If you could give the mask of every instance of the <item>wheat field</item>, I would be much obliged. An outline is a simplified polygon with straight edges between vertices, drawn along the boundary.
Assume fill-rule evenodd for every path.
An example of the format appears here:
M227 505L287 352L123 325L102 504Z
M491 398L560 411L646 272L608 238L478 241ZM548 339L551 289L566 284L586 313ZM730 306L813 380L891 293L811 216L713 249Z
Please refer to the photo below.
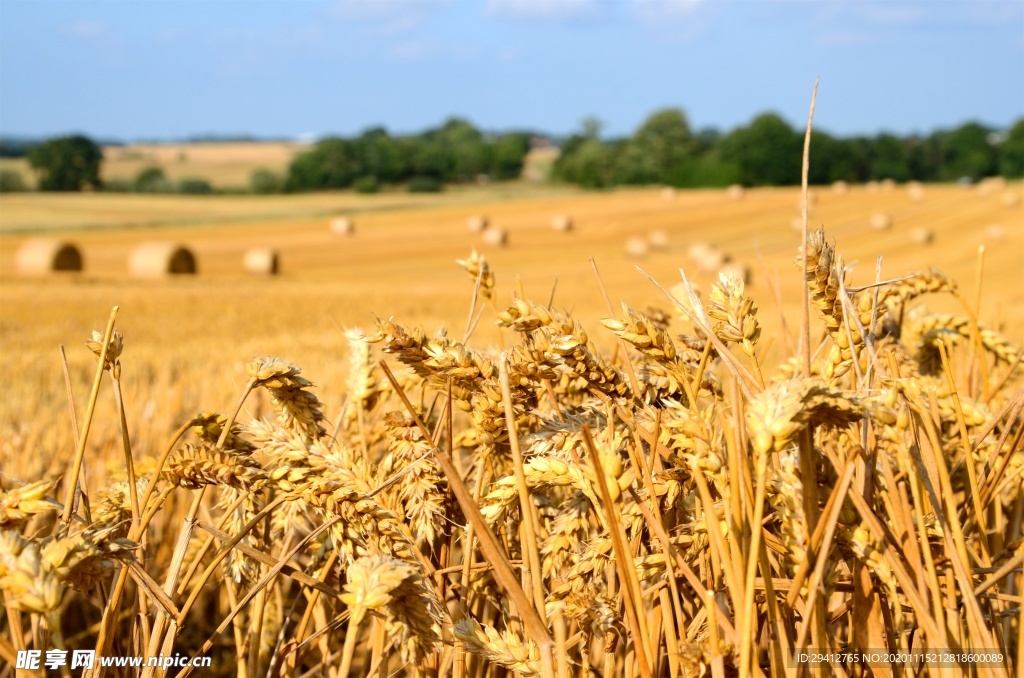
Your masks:
M227 198L180 199L181 212L164 213L160 197L129 197L134 208L97 206L98 196L4 196L0 205L0 317L8 377L0 411L0 586L9 612L0 627L4 659L23 647L94 647L102 654L211 654L216 675L504 675L698 676L819 674L793 658L799 650L992 651L999 661L915 665L908 674L1010 675L1021 658L1021 346L1024 335L1024 209L1003 199L1016 185L993 189L929 186L917 201L902 187L815 188L806 272L798 268L797 189L758 189L735 201L719 190L685 191L668 200L657 190L464 192L432 197L330 195L274 199L281 212L263 213ZM13 262L31 224L79 244L87 271L38 279L18 275ZM135 244L157 238L182 242L197 255L199 275L147 281L129 279L125 260ZM689 253L695 242L710 243L750 270L750 278L699 270ZM242 253L258 245L280 253L281 275L257 279L242 272ZM480 213L509 234L507 247L487 247L465 224ZM639 259L626 254L625 241L660 232L668 242ZM69 490L80 478L92 509L73 523ZM328 229L333 214L351 214L356 233L342 238ZM803 289L810 290L810 345L801 339ZM65 346L75 417L70 416L59 346ZM551 228L559 214L573 217L571 233ZM830 670L856 675L864 667L838 661ZM891 229L871 228L877 213L891 215ZM914 243L917 228L932 229L932 243ZM696 289L679 289L681 267Z

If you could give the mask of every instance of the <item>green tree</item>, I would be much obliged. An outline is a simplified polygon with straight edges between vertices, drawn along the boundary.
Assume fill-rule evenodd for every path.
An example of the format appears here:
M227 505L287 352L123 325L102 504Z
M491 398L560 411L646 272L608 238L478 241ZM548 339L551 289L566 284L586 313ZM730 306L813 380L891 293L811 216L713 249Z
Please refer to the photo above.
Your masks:
M24 192L27 188L21 175L18 171L11 169L0 169L0 193L13 192Z
M636 184L667 183L672 175L680 169L685 161L693 154L697 146L684 113L678 108L667 108L656 111L650 115L629 141L620 156L619 163L623 182Z
M990 130L976 122L970 122L951 131L945 138L942 169L940 179L953 180L966 176L975 180L996 174L998 167L998 152L989 141Z
M1008 132L1007 137L1000 149L1000 159L999 166L1001 175L1008 178L1017 178L1024 177L1024 118L1020 118L1011 128Z
M747 127L737 129L720 139L718 149L724 161L734 163L739 168L741 183L751 186L764 185L790 185L799 183L801 175L802 137L794 131L784 119L772 112L758 115Z
M509 133L498 138L492 145L490 173L496 180L508 180L518 178L522 172L526 156L530 148L529 137L523 133Z
M613 184L613 168L614 154L611 148L596 138L583 139L573 146L570 154L558 163L557 174L566 181L576 183L585 188L603 188Z
M894 135L882 133L876 138L872 148L871 174L873 179L891 179L897 181L906 181L912 178L908 144Z
M83 134L49 139L29 152L29 163L39 176L38 184L40 189L46 191L80 191L88 187L95 189L103 188L100 176L100 167L102 159L102 152L99 146Z
M170 192L172 187L164 173L160 167L152 166L141 169L134 180L134 191L141 193L165 193Z
M261 168L253 171L250 177L250 190L255 194L264 195L269 194L280 193L284 187L284 181L279 174L268 169Z

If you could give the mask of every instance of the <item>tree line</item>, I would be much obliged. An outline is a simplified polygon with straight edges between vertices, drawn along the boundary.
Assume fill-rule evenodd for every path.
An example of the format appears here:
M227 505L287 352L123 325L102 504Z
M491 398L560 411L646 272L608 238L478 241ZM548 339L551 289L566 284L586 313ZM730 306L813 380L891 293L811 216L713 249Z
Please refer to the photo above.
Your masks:
M715 129L692 130L684 112L676 107L654 111L631 137L602 139L598 121L586 118L580 131L561 141L561 153L552 168L552 179L591 188L656 184L683 187L790 185L800 181L803 134L775 113L762 113L746 124L725 134ZM488 135L463 119L453 118L420 134L393 136L379 126L349 138L334 136L323 138L293 159L285 172L255 169L247 190L254 193L296 192L350 188L362 192L374 192L383 187L404 185L409 191L440 191L445 184L514 179L521 175L531 136L527 131ZM974 122L925 135L836 136L816 130L812 137L809 181L814 184L891 179L898 181L975 181L988 176L1024 177L1024 117L1005 132ZM36 143L0 143L0 151L7 156L25 154L37 176L40 191L106 190L124 192L175 192L199 194L215 192L208 182L200 178L170 182L158 167L145 167L134 180L119 179L103 184L100 173L102 149L90 138L76 134ZM24 190L24 184L15 171L0 171L0 190Z
M692 131L684 112L676 107L655 111L629 138L601 139L599 122L591 118L584 121L581 131L567 138L553 169L553 178L591 188L625 185L663 184L679 187L724 186L734 184L753 186L800 184L804 134L775 113L761 113L748 124L726 133L713 129ZM812 133L809 180L813 184L891 179L897 181L957 181L967 178L973 181L996 174L1015 179L1024 176L1024 117L1004 132L972 121L950 130L938 130L926 136L900 136L884 133L873 136L838 137L819 130Z
M375 192L379 187L405 185L410 191L441 191L445 184L466 183L481 180L507 180L519 177L530 145L530 135L524 131L496 135L486 134L464 119L452 118L437 128L413 135L392 136L382 128L372 128L352 138L333 136L320 139L309 150L297 154L283 174L262 168L255 170L251 177L249 191L256 193L280 193L352 188L361 192ZM81 134L52 139L33 145L0 144L7 156L17 155L20 147L38 177L38 189L46 191L108 190L118 192L164 192L209 193L213 189L202 179L187 179L176 183L169 181L158 167L144 167L133 180L119 179L104 184L101 178L102 149L97 143ZM8 169L0 179L0 187L7 186L20 183Z

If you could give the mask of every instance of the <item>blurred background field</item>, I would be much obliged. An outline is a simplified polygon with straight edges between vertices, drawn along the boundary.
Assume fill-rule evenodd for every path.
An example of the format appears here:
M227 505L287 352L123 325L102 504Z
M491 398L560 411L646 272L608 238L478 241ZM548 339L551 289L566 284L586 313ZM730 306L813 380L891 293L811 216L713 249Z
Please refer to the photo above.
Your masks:
M670 301L635 269L638 265L668 288L680 281L680 267L706 292L713 276L700 270L687 252L694 242L712 243L751 271L750 293L759 303L767 364L793 352L800 275L795 266L799 188L754 188L737 200L719 188L666 194L662 189L619 189L597 194L524 185L467 188L438 195L382 194L318 194L267 198L24 194L3 197L0 231L35 224L81 248L85 271L37 278L18 274L14 267L16 253L29 234L0 235L0 322L10 379L0 418L9 442L27 434L40 409L62 422L67 406L58 345L66 345L77 388L84 391L93 360L82 344L91 329L101 329L112 306L119 305L118 325L126 336L125 369L126 399L140 449L159 444L159 436L148 439L149 425L162 433L198 406L223 408L236 392L243 362L256 355L278 355L301 364L311 379L327 387L321 398L331 407L342 407L337 389L345 370L345 328L373 328L376 316L423 327L429 334L443 327L459 337L465 329L473 284L456 262L477 248L493 265L498 279L497 311L517 293L567 309L593 330L600 345L612 343L595 321L608 315L588 259L594 257L611 297L641 309L651 306L672 312ZM1024 210L1004 200L1022 186L1014 182L998 190L931 184L913 199L905 186L854 186L842 193L814 186L810 226L825 225L852 270L851 285L873 282L876 258L881 255L883 279L935 267L951 275L973 299L980 247L985 246L981 320L1018 343L1024 335ZM197 258L198 275L139 281L128 275L127 259L134 246L153 239L176 241L190 248ZM280 256L279 276L253 276L242 269L243 254L252 247L273 248ZM509 233L506 247L489 246L466 225L477 214ZM470 345L501 346L504 340L488 307ZM639 259L626 253L627 238L667 238L667 244ZM329 225L336 214L349 214L356 230L346 237L332 232ZM156 392L172 390L178 411L153 411ZM44 465L65 451L52 439L34 462ZM570 215L575 227L568 234L552 229L552 219ZM928 310L958 312L954 303L925 298ZM871 228L876 214L887 214L894 224L887 231ZM934 239L925 245L913 239L917 229L930 228Z

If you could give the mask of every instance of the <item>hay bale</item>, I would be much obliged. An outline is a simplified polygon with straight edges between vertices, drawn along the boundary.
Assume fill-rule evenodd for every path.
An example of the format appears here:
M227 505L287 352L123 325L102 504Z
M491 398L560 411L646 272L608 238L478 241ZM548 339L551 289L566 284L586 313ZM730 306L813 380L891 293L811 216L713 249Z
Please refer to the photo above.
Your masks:
M721 270L732 258L723 252L716 246L710 243L698 241L690 244L687 251L688 256L696 265L699 271L703 273L714 273Z
M849 190L849 185L846 181L841 180L835 181L832 185L832 192L837 195L845 195Z
M675 188L671 187L666 187L661 190L661 196L663 200L668 201L674 201L677 196L677 192Z
M1002 198L1002 202L1004 206L1011 207L1015 207L1021 204L1021 199L1019 193L1012 191L1008 191L1003 194Z
M912 181L907 184L907 193L911 201L916 202L920 202L924 200L925 195L924 190L920 182Z
M571 217L564 215L560 215L553 218L551 223L552 227L555 231L566 233L572 231L574 225Z
M467 229L472 233L481 233L487 230L490 224L488 217L481 215L473 215L467 221Z
M894 179L888 178L881 181L881 188L885 191L891 191L895 189L895 184Z
M1007 185L1006 178L999 176L987 177L978 182L976 189L979 195L987 195L1005 190Z
M878 181L872 180L865 183L866 190L871 193L875 193L879 191L880 186Z
M660 251L668 250L670 239L668 233L663 230L656 230L649 233L648 238L650 249Z
M910 238L913 243L920 245L924 245L931 244L934 240L935 236L934 231L926 227L916 227L910 231Z
M191 251L177 243L158 241L144 243L135 248L130 254L128 265L130 273L136 277L161 277L174 274L195 274L197 270L195 258Z
M278 256L275 250L268 248L253 248L245 252L243 260L244 269L250 273L262 275L274 275L278 274L279 264Z
M743 186L738 184L735 184L728 187L727 194L730 199L737 200L742 199L745 195L745 190Z
M81 271L83 267L83 261L79 249L73 244L53 238L34 238L26 241L18 251L16 261L16 268L20 273L32 275L44 275L52 272L63 271Z
M1006 240L1007 235L1007 231L1001 224L991 224L985 228L985 234L988 239L997 242Z
M745 285L749 285L751 281L751 269L748 265L738 262L728 262L718 270L722 273L729 275L733 275L741 279Z
M628 256L635 258L642 258L646 256L648 252L648 242L646 239L639 237L631 237L625 241L625 250Z
M809 208L815 206L818 200L818 195L816 191L809 189L807 196L807 204ZM802 194L798 194L795 206L798 212L802 212L803 206L803 199Z
M878 230L887 230L893 227L893 221L890 215L885 213L876 213L870 217L870 224L873 229Z
M331 220L330 225L331 232L337 235L352 236L355 232L355 226L353 220L347 217L338 217Z
M508 233L505 229L499 228L487 228L482 234L482 240L484 244L494 247L505 247L508 242Z

